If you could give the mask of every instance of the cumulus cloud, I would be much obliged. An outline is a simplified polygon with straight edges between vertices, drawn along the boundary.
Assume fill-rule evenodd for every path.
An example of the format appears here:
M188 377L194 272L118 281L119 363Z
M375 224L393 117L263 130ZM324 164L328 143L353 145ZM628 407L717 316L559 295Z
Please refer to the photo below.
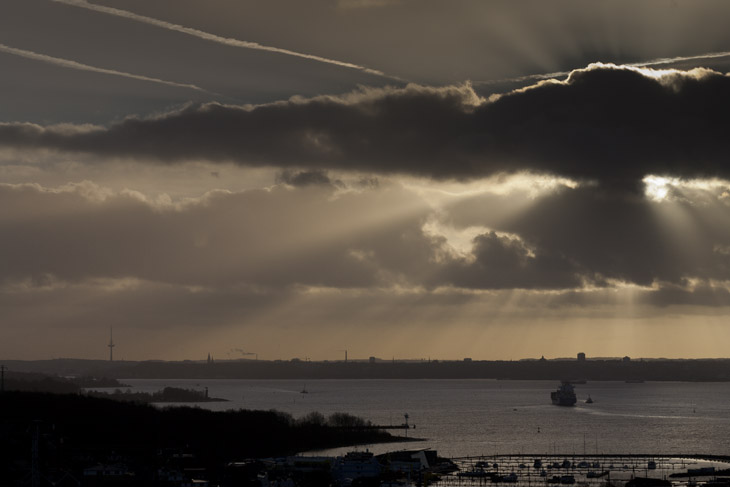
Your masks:
M355 170L378 173L401 173L437 178L473 179L503 172L531 171L600 182L604 187L637 190L646 174L669 174L681 177L728 176L723 139L729 127L726 114L730 109L730 77L709 70L663 71L605 65L594 65L571 73L564 82L547 81L487 100L479 98L469 85L434 88L411 85L405 88L367 89L342 97L327 96L255 106L228 106L213 104L192 107L146 119L130 118L106 128L72 130L28 124L0 124L0 145L22 147L42 147L112 156L156 159L169 162L196 159L234 161L242 165L294 168Z
M573 267L580 270L579 276L592 286L612 286L615 281L648 287L658 284L687 287L687 281L696 278L723 281L730 278L730 258L724 250L730 240L730 217L723 196L728 183L705 184L705 189L694 188L700 183L678 184L666 198L658 201L638 195L595 191L592 187L562 188L520 206L514 195L503 197L491 194L477 195L451 203L446 210L449 224L456 230L481 226L506 234L518 235L527 247L537 249L546 256L561 256L564 264L559 268L564 273ZM554 269L551 273L557 280L562 274ZM497 212L493 208L505 208Z
M472 289L512 289L516 288L529 289L570 289L582 287L583 283L581 276L586 271L560 254L551 254L541 249L534 250L518 239L500 236L493 231L474 237L471 258L454 261L438 278L457 287Z

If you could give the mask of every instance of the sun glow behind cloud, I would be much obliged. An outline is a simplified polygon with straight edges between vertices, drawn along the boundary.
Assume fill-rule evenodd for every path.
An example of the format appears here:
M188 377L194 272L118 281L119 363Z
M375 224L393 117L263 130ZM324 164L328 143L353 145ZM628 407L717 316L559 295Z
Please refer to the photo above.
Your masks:
M643 181L645 184L645 192L648 197L655 201L661 201L665 199L669 193L671 179L663 177L653 176L646 176Z
M719 179L718 178L706 179L699 178L695 179L687 179L665 176L648 175L643 180L647 185L653 188L665 188L669 189L674 188L683 191L691 190L696 191L703 191L707 193L730 188L730 181Z
M477 55L457 69L434 61L432 71L415 57L375 60L376 48L347 53L345 37L330 46L290 42L291 38L233 28L141 2L134 12L67 0L48 3L58 12L138 30L145 40L178 40L155 55L174 61L173 50L191 54L179 65L108 54L109 73L93 69L101 59L65 43L32 46L33 52L6 49L3 59L75 76L108 76L113 83L138 83L148 93L155 83L120 75L133 72L244 97L241 106L208 104L141 110L137 118L93 120L99 126L43 124L44 116L27 116L28 125L6 119L2 127L0 206L1 254L7 257L0 285L0 321L16 327L0 345L0 353L20 351L31 333L50 337L32 353L49 355L55 339L108 327L153 346L125 355L129 358L203 358L202 347L221 359L235 345L268 358L336 359L344 347L355 357L461 359L574 356L577 350L596 355L717 354L720 346L702 348L702 334L727 338L721 318L730 303L728 185L725 181L686 179L703 174L725 174L724 153L712 130L723 131L726 76L706 70L683 71L597 64L573 71L570 78L514 91L515 82L491 100L463 80L491 70L502 77L582 66L593 60L648 59L664 56L662 49L626 49L624 12L607 3L601 6L614 22L597 24L593 6L536 3L529 14L505 4L473 3L470 13L494 11L497 15L471 15L466 37L489 31L493 49L472 42ZM388 81L364 66L400 73L423 73L419 84L358 88L330 77L343 70L352 78ZM423 50L432 59L455 60L466 53L450 47L451 35ZM356 14L364 22L369 8L412 16L403 2L365 2ZM292 66L294 92L272 88L285 66ZM645 22L657 9L633 3ZM322 25L342 25L320 11ZM266 76L257 70L271 61L275 69ZM234 55L244 68L227 69ZM163 357L167 336L177 340ZM680 127L676 144L663 144ZM73 72L67 59L84 60ZM353 15L352 9L339 9L336 16ZM232 40L249 36L263 44ZM433 87L428 79L450 80ZM643 177L645 194L636 191ZM497 27L484 29L483 18ZM685 152L698 157L685 163Z

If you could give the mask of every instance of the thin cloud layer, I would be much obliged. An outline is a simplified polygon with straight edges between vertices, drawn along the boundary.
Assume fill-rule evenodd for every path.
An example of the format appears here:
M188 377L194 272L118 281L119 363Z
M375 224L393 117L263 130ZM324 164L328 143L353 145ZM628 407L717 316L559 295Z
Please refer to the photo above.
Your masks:
M687 290L730 281L730 222L721 189L691 201L656 202L640 197L608 196L583 188L567 188L539 196L530 206L514 212L514 195L483 194L435 209L411 191L393 183L353 189L323 173L297 173L280 176L285 184L266 189L239 192L219 191L176 203L165 198L149 199L133 191L114 192L88 182L50 189L35 185L0 185L0 231L7 237L0 241L0 251L4 257L0 273L6 286L22 283L81 282L91 279L132 279L212 290L240 287L275 290L300 286L348 289L378 289L396 287L432 292L442 287L470 290L524 289L570 291L628 284L650 288L654 286ZM451 246L446 228L491 228L476 234L465 253ZM669 210L676 215L698 213L689 239L687 227L660 215ZM440 225L425 225L438 216Z
M169 162L189 160L231 161L250 166L350 170L388 174L408 174L439 179L474 179L501 173L529 171L597 182L606 187L636 191L646 174L667 174L682 177L728 177L723 139L729 128L727 114L730 110L730 77L709 70L661 71L601 65L573 71L564 82L548 81L487 100L479 98L470 86L434 88L411 85L405 88L363 90L346 96L302 99L256 106L201 105L147 119L131 118L105 128L44 127L30 124L0 124L0 143L5 146L42 148L93 153L109 157L149 158Z

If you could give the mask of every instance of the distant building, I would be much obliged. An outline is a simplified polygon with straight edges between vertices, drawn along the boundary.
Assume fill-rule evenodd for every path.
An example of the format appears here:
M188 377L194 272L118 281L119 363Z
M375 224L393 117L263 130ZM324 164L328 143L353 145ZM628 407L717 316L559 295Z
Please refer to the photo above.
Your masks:
M586 356L585 353L581 352L577 354L577 360L582 362L586 360Z

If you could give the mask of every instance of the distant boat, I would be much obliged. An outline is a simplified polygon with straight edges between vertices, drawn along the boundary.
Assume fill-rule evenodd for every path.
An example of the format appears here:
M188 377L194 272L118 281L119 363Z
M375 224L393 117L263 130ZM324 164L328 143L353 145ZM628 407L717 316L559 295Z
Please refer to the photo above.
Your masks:
M644 383L644 380L640 379L629 379L624 381L626 382L624 383Z
M585 402L586 403L588 404L592 404L594 402L591 397L590 395L589 395Z
M307 392L306 387L305 385L302 390L299 392L302 394L308 394L308 390Z
M560 386L556 391L551 392L551 396L552 404L556 405L565 406L572 406L576 404L577 400L573 385L567 381L563 381Z

